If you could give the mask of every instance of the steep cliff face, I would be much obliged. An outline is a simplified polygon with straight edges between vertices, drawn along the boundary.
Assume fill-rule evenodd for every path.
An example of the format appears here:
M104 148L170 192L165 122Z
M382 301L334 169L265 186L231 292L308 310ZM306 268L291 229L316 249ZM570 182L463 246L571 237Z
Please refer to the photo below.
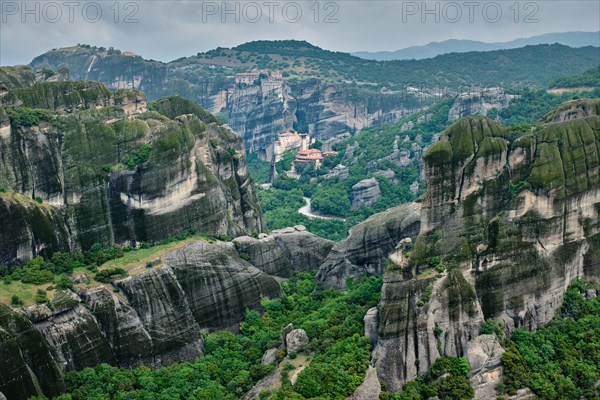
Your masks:
M495 122L479 117L465 118L452 125L424 155L427 192L422 208L420 234L413 248L404 250L395 269L386 273L379 312L379 336L374 355L380 376L395 390L424 370L439 356L463 356L474 348L479 325L485 318L503 321L508 331L520 326L531 330L550 321L561 304L564 291L573 279L600 279L598 248L600 233L600 135L599 101L573 101L549 114L542 129L512 135ZM443 267L434 270L431 266L438 264L432 257L441 257ZM500 374L493 372L477 380L497 378Z
M375 93L365 91L357 92L338 84L327 84L315 79L300 82L290 83L286 81L279 81L276 86L272 87L263 83L253 85L233 86L229 89L226 104L226 110L229 117L229 125L244 138L247 150L254 152L262 152L277 139L278 134L296 130L307 133L319 140L326 140L339 135L386 123L394 123L425 106L427 102L412 96Z
M0 212L18 228L18 235L9 235L7 231L1 235L3 264L22 261L41 253L62 250L86 249L95 243L158 241L190 229L217 235L226 233L233 236L264 231L264 222L246 165L242 140L213 116L198 106L181 98L167 98L153 105L157 112L147 112L145 98L141 92L129 91L110 92L102 85L91 82L56 82L39 84L12 90L2 100L11 107L0 108L0 183L4 192L11 191L24 195L1 193ZM39 217L45 224L33 224L34 217ZM44 204L36 204L23 198L36 199Z
M503 88L487 88L477 92L462 93L457 97L449 111L448 117L448 121L452 122L464 117L475 115L487 116L488 112L492 109L500 110L509 106L510 101L516 96L505 94Z
M291 95L291 88L282 80L277 86L270 88L260 84L254 85L234 86L227 101L226 110L229 116L229 124L233 130L241 135L244 139L247 149L252 152L257 152L265 149L278 138L278 134L291 131L295 122L296 102Z
M0 264L6 265L16 260L22 260L29 259L33 253L48 257L56 251L68 251L70 247L70 234L64 222L64 212L45 204L40 204L28 197L14 193L0 193L0 218L3 222L0 226Z
M10 399L23 399L44 393L48 396L57 396L64 388L62 373L59 367L50 347L39 332L25 316L0 303L0 392Z
M352 89L340 84L328 84L315 79L309 79L292 85L292 92L297 102L296 120L299 128L320 140L326 140L338 135L349 132L355 132L365 128L386 124L392 124L409 115L430 103L422 98L404 93L399 94L383 93Z
M71 79L96 81L104 83L111 89L135 89L145 91L153 94L152 98L157 98L163 95L157 93L156 88L167 79L167 66L161 62L145 60L140 57L123 55L120 51L107 50L102 48L96 49L83 46L76 46L47 52L33 59L31 63L32 67L50 66L54 68L68 68Z
M363 89L358 90L343 82L327 83L318 79L308 79L299 82L284 80L259 79L256 84L240 84L230 77L230 70L220 70L220 64L218 73L192 57L163 63L130 55L114 50L84 46L75 46L50 51L33 59L30 65L36 70L46 67L54 69L67 68L72 79L97 81L103 83L110 89L134 89L144 91L150 100L176 94L201 104L212 113L225 112L228 116L228 123L232 129L243 137L247 150L262 153L276 140L278 134L298 129L320 140L325 140L340 134L387 123L394 123L430 103L422 98L404 93L384 93Z
M257 239L245 236L236 238L234 243L239 253L247 255L248 261L265 273L282 278L290 278L294 272L302 271L304 272L317 270L334 245L334 242L319 237L306 231L304 226L297 226L274 231L269 235Z
M51 303L51 307L38 304L21 312L0 304L0 364L5 365L0 370L0 391L12 399L23 399L35 394L56 395L63 389L62 372L77 370L103 363L128 367L134 367L142 364L155 367L193 360L203 354L202 332L233 327L243 319L247 308L260 308L261 298L275 298L282 294L277 280L240 258L233 243L196 241L180 249L168 252L161 257L161 266L113 282L116 292L103 285L80 290L78 295L70 291L58 291Z
M420 223L420 203L411 203L395 207L374 215L365 221L350 229L348 238L335 244L320 267L316 279L324 285L344 289L346 285L346 277L359 279L362 274L373 275L379 275L383 273L388 262L388 255L394 251L401 240L405 238L415 239L418 235Z

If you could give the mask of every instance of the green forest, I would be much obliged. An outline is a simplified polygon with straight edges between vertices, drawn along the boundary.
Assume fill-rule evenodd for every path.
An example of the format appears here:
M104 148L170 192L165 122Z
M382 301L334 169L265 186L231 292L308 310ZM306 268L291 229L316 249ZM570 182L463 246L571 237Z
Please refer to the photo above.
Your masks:
M600 87L600 64L598 66L588 69L579 74L571 76L558 78L550 82L548 86L551 88L567 88L590 87Z
M597 383L600 378L600 296L587 301L584 293L595 286L577 280L567 291L559 314L547 325L534 332L529 332L522 328L515 330L503 344L507 350L502 357L505 377L498 391L514 395L517 389L528 386L541 400L562 400L584 398L590 399L599 397Z
M247 309L246 317L237 334L226 331L209 333L204 337L205 355L194 362L153 369L143 366L133 369L123 369L104 364L66 374L67 393L56 399L236 399L249 390L262 378L274 372L277 367L260 363L266 349L278 348L276 359L284 367L274 373L279 373L280 387L264 391L260 399L344 399L351 395L362 381L370 359L371 343L363 334L363 316L368 309L378 304L383 279L375 277L364 278L358 282L348 281L348 290L344 292L317 287L313 273L296 273L290 280L281 284L285 295L280 299L262 301L262 312ZM541 399L556 400L594 397L598 394L594 385L600 377L600 296L586 301L585 294L592 285L577 280L567 291L559 314L546 326L532 333L519 328L501 342L506 351L502 356L505 376L497 388L498 394L515 394L517 389L528 387ZM474 392L469 380L470 366L466 358L449 358L437 359L428 372L407 383L399 393L381 392L381 400L424 400L433 398L458 400L473 398ZM287 354L281 346L281 331L290 322L306 331L310 341L297 352ZM481 327L481 333L497 333L503 338L504 327L489 321ZM293 386L288 375L294 370L293 361L301 357L305 364Z
M381 61L363 59L346 53L324 50L305 41L283 40L279 41L254 41L229 49L219 48L197 56L200 57L212 57L217 55L224 58L233 57L245 62L249 68L256 67L251 60L257 62L267 56L273 62L262 65L267 68L276 68L294 71L293 60L301 61L311 75L327 79L332 77L356 81L371 82L391 88L404 88L408 85L434 87L452 85L456 88L476 82L480 85L509 87L518 82L528 82L538 87L543 87L558 76L572 74L593 66L599 62L597 49L591 47L576 49L557 44L531 46L515 49L484 52L451 53L424 60L403 60ZM275 62L276 57L290 58L290 63ZM561 61L568 58L571 62L567 63ZM540 70L539 66L544 64L545 68Z
M67 394L60 396L60 400L77 399L237 399L259 380L275 370L274 365L261 365L261 359L265 350L281 346L281 330L292 321L294 328L303 328L311 340L300 351L306 358L308 364L292 387L287 375L289 368L281 370L281 387L260 399L307 399L316 397L341 400L352 394L362 381L370 359L371 343L363 334L363 317L368 309L378 304L382 282L381 278L366 278L355 284L349 281L348 292L342 293L333 289L324 290L316 286L313 274L299 273L282 285L284 296L276 300L262 302L263 313L247 309L245 321L241 325L239 334L224 331L207 334L204 338L205 356L192 363L184 363L154 370L144 366L133 369L116 368L105 364L66 374ZM297 353L286 354L284 348L277 351L277 359L285 363L299 357Z

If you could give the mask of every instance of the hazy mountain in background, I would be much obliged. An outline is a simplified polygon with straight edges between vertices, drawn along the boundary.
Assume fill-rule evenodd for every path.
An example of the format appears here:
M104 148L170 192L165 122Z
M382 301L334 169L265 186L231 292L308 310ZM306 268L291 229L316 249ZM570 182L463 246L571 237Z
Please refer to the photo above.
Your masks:
M413 46L395 51L363 52L356 52L351 54L365 59L384 60L421 59L436 57L438 55L456 52L460 53L474 51L487 51L518 48L529 45L548 44L558 43L572 47L580 47L589 46L600 47L600 32L563 32L561 33L551 33L539 35L528 38L523 38L517 39L507 42L487 43L479 41L451 39L440 42L432 42L426 45L418 46Z

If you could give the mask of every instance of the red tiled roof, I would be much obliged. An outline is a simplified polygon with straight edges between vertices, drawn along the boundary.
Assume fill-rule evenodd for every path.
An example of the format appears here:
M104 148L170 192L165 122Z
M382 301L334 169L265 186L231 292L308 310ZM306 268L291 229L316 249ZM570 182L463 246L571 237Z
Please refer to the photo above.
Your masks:
M318 149L309 149L305 150L302 150L298 152L298 154L299 156L312 155L316 154L321 155L321 151Z

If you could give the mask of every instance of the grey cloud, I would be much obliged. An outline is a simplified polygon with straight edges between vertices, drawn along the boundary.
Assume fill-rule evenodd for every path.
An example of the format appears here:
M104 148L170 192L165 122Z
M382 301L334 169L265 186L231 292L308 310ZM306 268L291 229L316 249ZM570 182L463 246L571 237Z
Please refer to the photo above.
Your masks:
M135 16L140 22L127 24L123 22L127 2L120 2L119 23L113 21L114 16L108 7L114 3L98 1L103 10L102 19L94 24L85 21L79 12L72 23L68 21L65 7L59 22L53 24L45 22L35 23L30 15L26 23L21 22L20 14L8 15L7 3L22 5L20 1L2 0L0 10L0 65L27 64L33 57L53 48L85 43L131 50L146 57L166 61L208 50L218 46L229 47L251 40L266 39L302 39L324 48L341 51L360 51L395 50L404 47L452 38L488 41L505 41L549 32L568 31L598 31L600 24L600 3L593 1L550 1L520 2L519 22L514 22L514 10L509 8L515 1L480 1L475 9L473 21L468 21L466 1L427 1L427 7L432 10L437 6L438 13L421 15L423 1L317 1L320 7L319 21L315 23L313 1L298 1L303 15L297 23L286 21L282 13L286 1L280 1L275 10L275 23L270 23L267 18L268 7L264 1L256 1L263 14L260 22L254 23L244 21L243 14L239 23L235 23L232 15L226 15L228 22L222 23L219 15L205 15L211 4L220 7L224 2L180 1L137 1L139 9ZM483 8L488 7L492 17L495 4L499 5L503 17L494 23L482 15ZM524 23L524 17L535 9L524 9L529 3L538 7L535 17L538 23ZM338 9L334 16L338 23L323 23L324 16L336 10L331 4L337 5ZM455 16L452 12L458 6L463 16L456 22L449 21ZM250 13L249 1L242 1L237 4L240 10L245 6ZM91 2L81 0L79 10ZM227 7L232 8L236 2L228 1ZM292 18L294 6L288 6ZM56 4L63 5L65 0L58 0ZM40 8L48 1L40 1ZM412 6L419 8L414 12Z

